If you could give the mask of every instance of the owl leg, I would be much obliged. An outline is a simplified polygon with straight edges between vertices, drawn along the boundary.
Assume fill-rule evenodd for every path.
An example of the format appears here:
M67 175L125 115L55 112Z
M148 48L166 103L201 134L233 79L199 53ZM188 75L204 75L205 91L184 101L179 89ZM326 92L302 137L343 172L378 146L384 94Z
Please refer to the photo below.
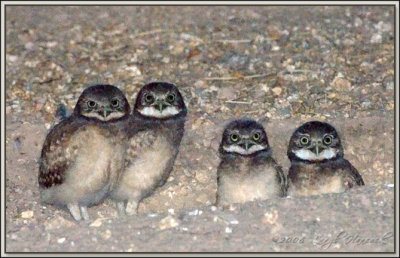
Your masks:
M135 200L128 200L125 211L127 215L135 215L137 214L138 202Z
M87 207L85 206L80 206L80 212L82 216L83 219L85 220L89 220L89 213L88 215Z
M124 201L120 201L116 203L119 214L121 216L125 215L125 205Z
M78 204L74 203L71 203L67 204L67 207L71 214L73 218L77 221L81 220L81 215Z

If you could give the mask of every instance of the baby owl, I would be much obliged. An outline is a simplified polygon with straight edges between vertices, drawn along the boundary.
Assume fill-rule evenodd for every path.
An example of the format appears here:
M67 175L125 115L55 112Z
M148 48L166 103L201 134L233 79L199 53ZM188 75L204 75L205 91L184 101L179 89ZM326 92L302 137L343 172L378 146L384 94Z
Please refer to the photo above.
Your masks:
M222 206L226 206L232 203L241 203L258 199L262 200L277 197L285 196L287 187L286 178L281 168L273 158L271 149L269 145L267 135L262 125L251 119L243 118L244 119L235 120L227 125L223 133L219 149L221 159L217 173L217 200L216 205Z
M342 145L338 134L334 127L327 123L316 121L311 121L304 124L295 130L290 140L287 153L291 163L288 175L289 181L289 195L315 195L327 193L338 193L354 186L364 185L362 177L349 161L343 158L344 154Z
M130 107L123 93L116 87L109 85L95 85L85 89L79 98L72 115L66 118L50 130L46 138L42 149L38 179L42 201L46 203L67 207L75 220L90 219L86 207L97 204L105 198L118 179L119 173L122 168L125 156L124 151L124 129L128 122Z
M146 85L140 90L136 98L133 113L130 117L127 132L129 138L124 170L116 187L111 194L112 198L116 200L120 214L126 214L131 215L137 213L138 206L140 201L153 193L156 188L162 186L166 182L173 167L184 131L184 125L187 112L183 98L175 85L164 82L154 82Z

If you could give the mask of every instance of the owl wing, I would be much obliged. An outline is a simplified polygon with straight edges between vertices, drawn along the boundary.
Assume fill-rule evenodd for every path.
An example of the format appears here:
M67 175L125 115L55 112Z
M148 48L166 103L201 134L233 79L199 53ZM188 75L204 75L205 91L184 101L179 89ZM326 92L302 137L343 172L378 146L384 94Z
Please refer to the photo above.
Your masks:
M61 122L51 129L46 138L42 149L40 161L38 181L39 181L39 186L43 188L48 188L54 185L58 185L63 183L65 178L65 173L71 165L72 161L75 159L76 155L74 150L77 146L69 146L68 141L73 133L85 124L74 117L70 117L61 121Z
M155 131L151 130L138 130L133 133L132 134L129 141L129 145L127 150L126 157L125 166L129 166L131 164L135 161L142 150L148 148L154 144L156 139Z
M348 188L352 188L355 184L356 185L362 186L360 185L365 185L363 180L361 176L355 167L353 167L351 163L347 160L343 159L342 164L343 162L342 166L344 167L343 172L344 170L344 183Z
M221 161L218 166L217 171L217 187L216 200L214 204L215 206L219 206L220 202L221 204L221 199L220 192L218 190L221 184L221 170L225 169L226 166L224 160L221 160Z
M288 183L287 178L283 171L282 167L273 159L272 158L273 162L274 163L272 163L276 171L276 176L278 183L280 186L280 197L285 197L287 194L288 187Z

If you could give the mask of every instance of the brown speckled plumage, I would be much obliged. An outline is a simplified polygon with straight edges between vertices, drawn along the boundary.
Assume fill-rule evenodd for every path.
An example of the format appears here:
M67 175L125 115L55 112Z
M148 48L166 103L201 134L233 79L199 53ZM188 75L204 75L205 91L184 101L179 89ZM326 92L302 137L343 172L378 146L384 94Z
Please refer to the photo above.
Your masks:
M96 204L106 197L110 190L118 179L120 171L123 166L126 134L124 129L127 125L130 108L122 92L113 86L105 85L97 85L88 88L81 95L78 101L76 111L73 115L63 120L51 130L47 136L42 149L38 178L42 200L47 203L63 206L67 206L76 220L81 219L80 208L83 217L87 220L86 206ZM112 108L108 108L109 100L118 98L120 102ZM94 117L85 116L93 111L98 116L104 115L104 122ZM97 105L82 111L88 101L95 101ZM113 114L115 118L108 120Z
M289 194L310 195L315 195L327 193L336 193L344 191L355 186L364 185L363 180L355 168L351 164L351 163L344 159L337 160L317 163L292 162L289 172L289 179L291 183L289 187Z

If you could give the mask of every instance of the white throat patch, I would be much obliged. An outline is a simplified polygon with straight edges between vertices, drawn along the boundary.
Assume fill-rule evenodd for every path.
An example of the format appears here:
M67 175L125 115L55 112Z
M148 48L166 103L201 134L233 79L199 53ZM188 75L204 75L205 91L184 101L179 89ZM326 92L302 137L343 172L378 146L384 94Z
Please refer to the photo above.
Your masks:
M337 156L337 151L331 148L329 148L324 150L317 156L314 152L304 149L297 150L292 152L299 158L305 160L318 160L331 159Z
M153 107L145 107L142 109L138 110L140 114L144 115L144 116L160 118L164 118L176 115L180 112L179 111L176 107L172 106L169 106L160 112L159 110Z
M110 113L107 117L102 116L99 114L95 112L91 112L83 114L84 116L92 118L95 118L101 121L103 121L105 122L113 119L117 119L123 117L124 115L124 113L122 112L114 112Z
M251 146L248 150L245 149L240 147L240 146L235 145L231 145L227 147L225 145L223 148L224 150L231 153L238 153L244 155L249 155L261 150L263 150L267 147L266 146L256 145Z

